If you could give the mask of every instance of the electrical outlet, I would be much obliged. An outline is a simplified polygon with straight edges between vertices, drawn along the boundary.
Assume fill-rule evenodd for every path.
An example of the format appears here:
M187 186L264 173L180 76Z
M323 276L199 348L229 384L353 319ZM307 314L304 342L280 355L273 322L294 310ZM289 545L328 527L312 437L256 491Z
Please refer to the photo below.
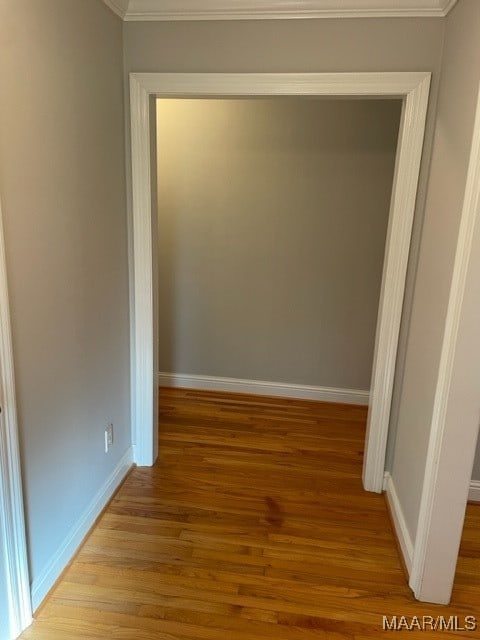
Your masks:
M108 453L109 449L113 444L113 424L109 424L105 429L105 453Z

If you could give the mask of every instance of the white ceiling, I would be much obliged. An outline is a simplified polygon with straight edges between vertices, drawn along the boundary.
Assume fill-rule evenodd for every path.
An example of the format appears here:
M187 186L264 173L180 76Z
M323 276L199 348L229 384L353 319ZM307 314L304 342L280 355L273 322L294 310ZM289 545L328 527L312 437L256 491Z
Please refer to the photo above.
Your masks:
M104 0L105 4L125 21L157 20L221 20L283 18L396 17L445 17L458 0Z

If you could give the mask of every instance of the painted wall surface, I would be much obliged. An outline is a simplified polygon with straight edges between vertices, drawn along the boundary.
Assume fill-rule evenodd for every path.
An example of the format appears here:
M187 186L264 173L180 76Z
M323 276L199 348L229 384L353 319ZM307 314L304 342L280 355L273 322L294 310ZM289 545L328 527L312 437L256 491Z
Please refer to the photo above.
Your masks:
M439 71L445 21L438 19L389 19L372 19L264 20L237 21L126 22L124 26L126 71L225 72L254 72L385 71Z
M262 72L395 71L432 71L432 79L424 149L413 232L402 325L392 406L387 465L390 469L397 420L398 402L402 386L404 357L407 340L412 297L418 254L432 141L443 44L445 21L437 19L342 19L338 20L290 20L215 22L206 21L151 23L128 22L124 24L124 55L126 76L131 72ZM127 131L130 117L127 112Z
M0 93L0 186L4 217L10 295L27 528L32 581L38 580L50 560L131 443L129 412L129 340L122 53L122 22L99 0L0 1L0 75L3 89ZM116 442L108 456L103 452L104 426L113 421Z
M478 481L480 481L480 438L477 442L476 451L473 468L472 475L472 479Z
M434 144L424 223L406 359L404 382L400 403L398 426L392 475L409 531L414 540L416 533L427 450L450 285L466 182L475 110L480 78L480 4L475 0L460 0L447 19L446 37Z
M369 390L384 252L401 106L400 101L340 101L284 98L261 100L161 100L157 102L159 236L160 370L171 373L197 374L364 390Z

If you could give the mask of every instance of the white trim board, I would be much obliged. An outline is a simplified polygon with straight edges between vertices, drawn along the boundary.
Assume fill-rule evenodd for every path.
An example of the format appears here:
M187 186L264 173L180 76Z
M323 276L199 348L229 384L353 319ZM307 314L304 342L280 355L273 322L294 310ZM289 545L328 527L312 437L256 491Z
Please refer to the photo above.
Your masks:
M468 498L469 501L477 502L480 502L480 481L478 480L471 480Z
M464 508L469 478L468 462L456 473L455 484L451 479L452 469L457 469L456 451L451 449L451 442L456 440L455 432L459 428L456 420L449 422L448 418L449 404L455 385L459 386L464 383L458 382L459 368L456 357L461 328L464 301L475 230L480 221L480 90L477 101L468 169L446 319L434 402L425 470L415 543L415 549L410 585L417 599L440 603L449 602L456 568L457 555L451 553L452 545L460 542L464 518L450 517L445 520L445 485L450 487L448 501L452 502L452 495L456 496L455 505ZM472 456L472 464L478 433L478 416L473 423L469 421L462 425L463 436L471 438L471 444L467 449ZM443 572L440 578L433 568L438 566L438 558L443 556L443 561L438 569ZM449 451L455 462L449 462ZM451 587L445 588L448 581Z
M364 463L363 483L366 490L382 492L386 447L394 376L411 234L422 151L431 74L427 72L389 72L385 73L234 73L130 73L131 143L132 173L131 240L132 304L130 309L133 341L131 346L132 362L132 426L136 448L136 464L150 466L155 460L154 436L156 431L156 410L154 404L153 355L155 349L153 327L158 322L153 300L152 194L151 178L150 101L151 97L278 96L380 97L403 98L403 106L399 132L394 181L392 191L377 326Z
M129 8L129 0L103 0L106 5L118 16L122 19L125 19Z
M118 16L127 21L154 21L276 19L325 18L373 18L396 17L445 17L458 0L239 0L235 2L228 0L103 0Z
M397 495L393 480L390 473L386 472L384 478L384 488L393 521L394 528L394 532L398 540L403 559L409 575L411 571L413 559L414 547L406 522L400 502Z
M409 576L412 569L414 551L414 547L396 491L390 472L386 472L384 478L384 489L392 517L395 532ZM471 480L468 500L475 502L480 502L480 481L476 480Z
M65 539L46 567L32 584L32 604L34 611L38 608L70 561L73 557L97 519L133 465L133 452L131 446L121 458L113 471L99 490L82 515Z
M0 404L1 408L0 421L0 501L2 512L0 516L0 542L6 562L6 587L9 603L9 619L2 622L9 630L10 637L16 637L31 624L32 616L23 506L23 497L19 450L14 371L6 266L1 203L0 204Z
M161 372L156 375L159 386L169 387L239 393L328 402L362 405L368 405L369 395L368 391L293 384L212 376L168 373Z

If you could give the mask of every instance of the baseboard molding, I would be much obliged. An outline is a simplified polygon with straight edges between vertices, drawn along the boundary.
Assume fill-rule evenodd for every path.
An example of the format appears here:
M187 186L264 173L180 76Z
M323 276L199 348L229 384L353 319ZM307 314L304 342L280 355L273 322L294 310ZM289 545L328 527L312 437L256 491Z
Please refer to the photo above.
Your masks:
M413 557L413 543L407 527L402 508L390 473L386 472L384 478L384 488L391 514L395 531L406 568L409 576L411 572Z
M398 498L390 473L386 472L384 476L384 483L383 488L386 494L396 534L407 571L410 577L413 557L413 545ZM476 480L471 480L468 500L474 502L480 502L480 481Z
M468 500L474 502L480 502L480 480L472 480L470 484L469 494L468 496Z
M362 390L343 389L261 381L200 375L178 374L159 372L157 376L159 386L240 393L280 397L349 404L368 405L370 392Z
M105 507L132 466L133 460L133 452L131 446L125 453L111 474L107 479L85 511L40 575L33 581L31 590L32 606L34 611L38 608L70 561L78 549L97 518Z

